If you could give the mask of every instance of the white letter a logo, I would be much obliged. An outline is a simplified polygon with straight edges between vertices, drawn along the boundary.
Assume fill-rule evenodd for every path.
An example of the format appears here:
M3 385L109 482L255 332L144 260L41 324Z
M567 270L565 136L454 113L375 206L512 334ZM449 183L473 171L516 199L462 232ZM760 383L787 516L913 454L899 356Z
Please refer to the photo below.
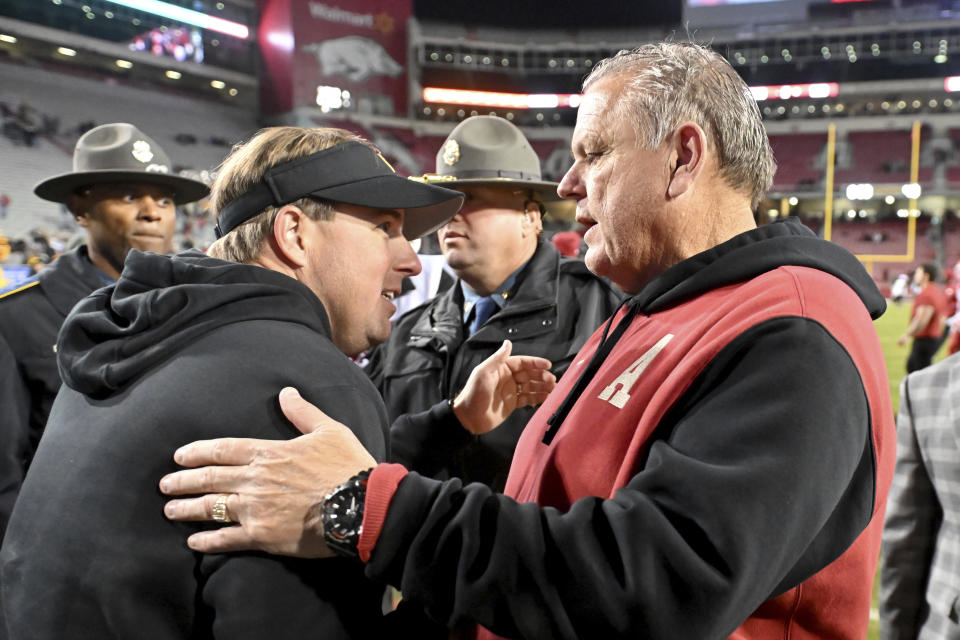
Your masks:
M661 339L639 358L599 394L597 398L607 401L618 408L623 408L630 398L630 393L637 380L649 364L660 352L673 337L673 334L666 334Z

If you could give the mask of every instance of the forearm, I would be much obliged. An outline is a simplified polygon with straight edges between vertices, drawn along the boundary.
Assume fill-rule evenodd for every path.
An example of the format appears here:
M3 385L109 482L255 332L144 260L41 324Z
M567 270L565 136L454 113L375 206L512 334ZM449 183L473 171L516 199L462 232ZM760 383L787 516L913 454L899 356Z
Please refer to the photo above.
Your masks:
M905 332L905 336L910 337L914 337L928 325L934 314L935 309L931 306L924 305L919 307L910 322Z
M369 577L397 585L408 599L423 606L429 615L451 627L472 620L506 637L531 638L725 638L778 587L804 546L796 539L775 540L782 522L758 519L742 523L737 541L726 539L719 531L698 529L687 515L676 514L643 490L625 489L614 500L582 499L566 513L528 503L519 504L476 483L463 489L457 480L440 483L411 473L400 486L396 498L404 507L391 511L367 569Z

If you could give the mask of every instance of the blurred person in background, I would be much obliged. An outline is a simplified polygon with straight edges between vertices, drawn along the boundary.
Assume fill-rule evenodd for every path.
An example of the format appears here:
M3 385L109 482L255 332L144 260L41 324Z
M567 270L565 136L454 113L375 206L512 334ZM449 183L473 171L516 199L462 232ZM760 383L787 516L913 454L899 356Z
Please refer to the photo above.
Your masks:
M176 205L197 200L209 194L205 184L169 173L173 164L160 146L133 124L113 123L90 130L77 141L73 156L73 171L46 179L34 188L39 198L65 204L86 234L86 244L61 255L48 265L36 257L37 275L0 291L0 485L0 540L3 534L21 484L37 446L54 398L61 384L56 361L57 335L68 313L78 301L95 290L114 282L122 269L126 255L131 248L167 254L173 250ZM33 239L49 247L47 237L35 231Z
M574 258L580 257L581 250L582 238L580 234L574 231L562 231L554 234L551 238L551 242L563 256Z
M474 115L455 127L436 154L436 172L422 179L465 194L464 207L437 232L442 256L457 278L457 282L425 304L400 317L389 340L372 354L367 369L382 394L393 424L391 434L394 460L428 476L482 482L500 491L504 486L516 443L535 408L520 408L493 432L473 434L454 421L448 404L464 386L471 371L509 339L514 353L544 357L553 363L552 372L559 378L594 330L616 309L622 297L609 282L590 273L582 262L562 257L551 243L542 240L543 203L557 200L556 183L541 180L540 160L521 130L504 118ZM431 432L419 431L420 424L397 418L430 409L449 419L430 423Z
M908 292L910 284L910 276L905 273L900 273L891 285L891 297L895 304L900 304Z
M936 284L939 269L932 263L925 263L916 268L912 281L918 292L914 299L909 323L905 332L898 340L898 345L903 346L912 338L910 353L907 360L906 367L908 373L930 366L935 355L943 341L947 311L947 299Z
M960 260L951 268L951 276L946 289L945 287L944 293L947 299L949 316L946 321L947 329L947 355L952 355L960 350L960 303Z

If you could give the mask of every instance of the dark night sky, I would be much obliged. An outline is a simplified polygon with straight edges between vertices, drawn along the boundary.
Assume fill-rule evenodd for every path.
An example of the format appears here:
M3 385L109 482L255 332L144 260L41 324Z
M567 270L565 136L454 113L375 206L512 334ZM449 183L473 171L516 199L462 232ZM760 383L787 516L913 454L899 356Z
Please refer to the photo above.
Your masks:
M682 0L595 0L588 2L581 0L414 0L414 12L419 18L455 22L461 24L482 24L491 26L560 28L567 27L591 27L658 26L680 24L682 9Z

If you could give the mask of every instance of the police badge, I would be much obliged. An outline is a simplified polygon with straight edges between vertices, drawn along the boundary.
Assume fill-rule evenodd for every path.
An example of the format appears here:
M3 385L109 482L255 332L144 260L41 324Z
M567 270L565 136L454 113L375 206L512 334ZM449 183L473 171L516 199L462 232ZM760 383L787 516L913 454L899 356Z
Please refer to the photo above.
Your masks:
M143 140L136 140L132 146L132 154L135 159L142 163L146 163L153 159L154 155L152 151L149 143Z
M460 150L458 142L452 138L446 141L443 147L443 152L442 159L448 166L452 166L458 162L460 158Z

